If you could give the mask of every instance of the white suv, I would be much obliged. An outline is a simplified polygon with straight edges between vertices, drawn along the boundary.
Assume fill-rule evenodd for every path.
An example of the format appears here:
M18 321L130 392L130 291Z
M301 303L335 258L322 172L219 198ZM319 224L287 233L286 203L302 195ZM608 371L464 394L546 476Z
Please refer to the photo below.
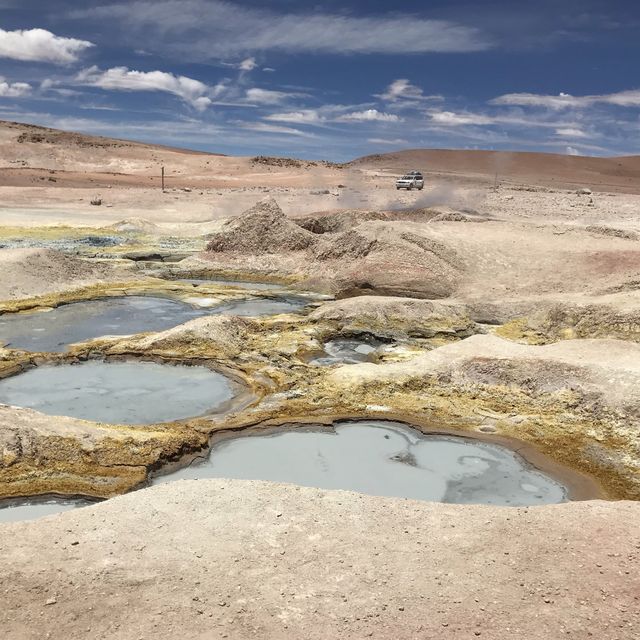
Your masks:
M411 190L415 188L422 190L424 187L424 180L423 176L420 172L416 171L412 171L403 176L403 177L396 180L396 187L398 190L404 188L408 190Z

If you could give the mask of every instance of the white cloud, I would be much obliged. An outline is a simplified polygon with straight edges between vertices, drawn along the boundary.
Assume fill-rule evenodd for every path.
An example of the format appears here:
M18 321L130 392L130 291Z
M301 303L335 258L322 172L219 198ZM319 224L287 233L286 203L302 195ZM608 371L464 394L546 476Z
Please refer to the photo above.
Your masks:
M316 109L305 109L297 111L270 114L263 119L270 121L303 124L319 124L325 122L325 118Z
M571 146L567 146L565 150L566 155L575 156L576 156L580 155L579 151L575 148Z
M246 97L249 102L251 102L268 105L274 105L279 104L287 100L288 98L296 96L300 94L288 93L279 91L256 88L251 88L246 91Z
M557 110L572 108L585 108L599 103L627 107L640 107L640 90L628 90L611 94L576 96L565 93L561 93L557 95L546 95L527 93L518 93L506 94L493 99L490 103L496 105L527 106L542 107Z
M555 132L557 136L568 138L585 138L589 136L585 132L577 128L565 127L563 128L557 128Z
M19 82L13 83L6 81L4 77L0 76L0 97L5 97L14 98L23 97L29 94L32 88L28 83Z
M0 29L0 57L24 61L36 61L63 64L75 62L81 52L90 47L94 46L91 42L72 38L61 37L43 29L38 29L7 31Z
M431 109L425 112L432 124L444 127L481 127L501 125L506 128L531 128L554 129L556 134L568 136L575 138L588 136L583 132L578 123L565 120L549 119L540 114L524 114L519 110L515 111L511 110L489 114L465 111L466 112L456 112Z
M209 58L243 52L275 50L290 52L312 52L346 54L444 52L469 52L489 49L493 45L478 28L444 20L429 20L414 14L410 15L354 16L305 11L280 12L269 8L253 8L225 0L139 0L130 2L78 10L71 13L71 17L119 20L121 27L134 36L140 29L155 30L158 46L167 47L199 57Z
M250 57L245 59L239 63L238 68L242 71L248 72L254 70L258 65L254 57Z
M456 113L448 111L433 111L428 114L431 121L437 124L447 126L465 126L470 125L481 126L494 124L496 121L495 119L481 114L467 113Z
M401 118L395 114L391 114L379 111L376 109L369 109L362 111L349 113L341 116L336 120L344 122L348 121L363 122L371 122L375 121L382 122L400 122Z
M160 71L143 72L134 70L130 70L126 67L116 67L103 71L94 66L79 73L75 79L81 84L109 90L136 91L158 91L170 93L177 96L197 110L202 111L213 103L208 94L219 95L219 85L213 88L197 80L183 76L177 76L171 73Z
M312 134L290 127L274 125L260 122L238 122L235 124L244 129L264 133L277 134L281 134L304 137L313 137Z
M366 141L373 144L391 145L394 146L409 144L408 140L400 138L393 139L375 138L370 138Z
M375 96L386 102L404 102L415 103L423 101L436 100L442 100L444 97L437 95L424 95L423 90L419 87L410 83L408 79L397 79L391 83L383 93Z

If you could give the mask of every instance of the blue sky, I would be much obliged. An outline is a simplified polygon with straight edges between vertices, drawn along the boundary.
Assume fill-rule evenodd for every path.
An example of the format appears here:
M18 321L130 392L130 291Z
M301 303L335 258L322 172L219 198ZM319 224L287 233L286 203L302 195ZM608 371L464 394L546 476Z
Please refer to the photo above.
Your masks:
M234 154L270 154L343 160L370 153L420 147L547 151L575 155L623 155L640 153L640 4L636 1L565 0L493 1L425 0L407 3L355 0L312 2L289 0L150 0L81 2L68 0L0 0L0 118L92 133Z

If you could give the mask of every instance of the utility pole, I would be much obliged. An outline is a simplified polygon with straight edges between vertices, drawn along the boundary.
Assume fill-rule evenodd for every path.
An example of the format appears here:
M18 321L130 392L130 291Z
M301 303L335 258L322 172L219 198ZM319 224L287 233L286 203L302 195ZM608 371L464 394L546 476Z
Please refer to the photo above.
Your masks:
M161 168L161 183L162 191L164 194L165 188L165 169L163 165Z

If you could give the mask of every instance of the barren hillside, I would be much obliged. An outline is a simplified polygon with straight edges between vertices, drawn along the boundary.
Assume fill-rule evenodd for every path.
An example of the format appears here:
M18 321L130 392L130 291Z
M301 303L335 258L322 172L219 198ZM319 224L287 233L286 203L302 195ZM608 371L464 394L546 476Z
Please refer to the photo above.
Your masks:
M437 173L480 178L489 181L515 181L557 188L586 187L599 191L640 193L640 156L612 158L588 157L541 153L465 150L416 149L363 157L354 161L353 166L381 171L401 172L416 168L428 173Z

